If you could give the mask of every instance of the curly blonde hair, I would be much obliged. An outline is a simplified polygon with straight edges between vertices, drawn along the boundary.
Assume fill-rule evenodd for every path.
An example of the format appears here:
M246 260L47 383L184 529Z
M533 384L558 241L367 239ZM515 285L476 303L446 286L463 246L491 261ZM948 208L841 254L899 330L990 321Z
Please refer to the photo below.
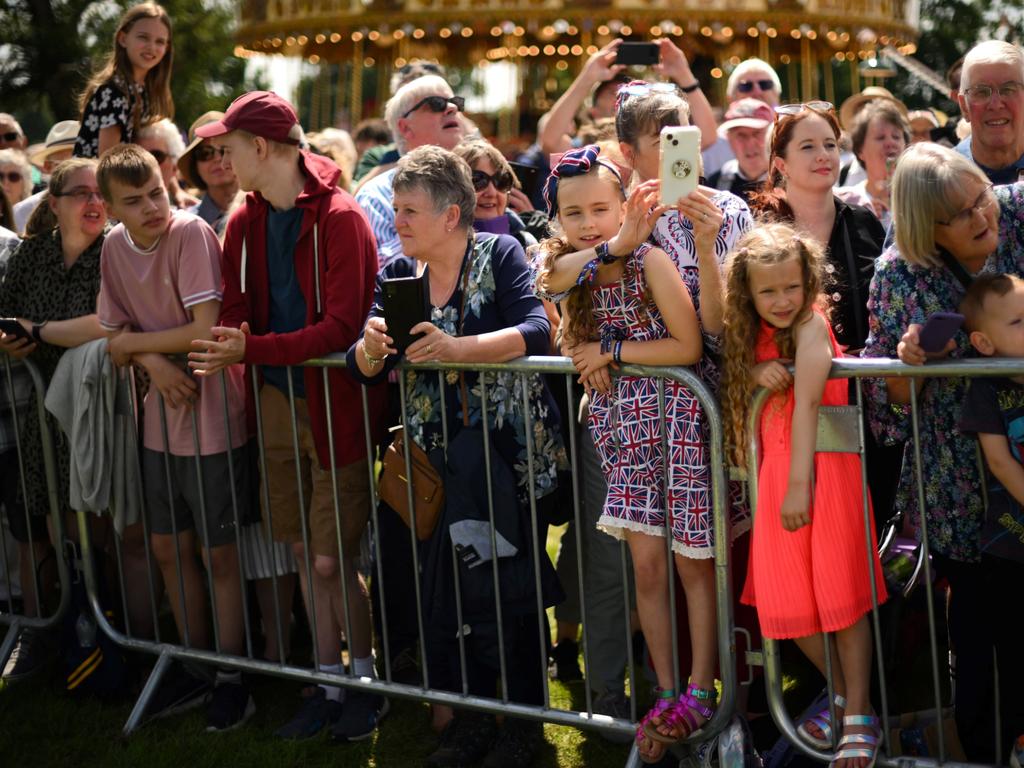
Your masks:
M749 265L772 266L797 258L800 262L803 277L804 303L789 327L776 332L775 339L780 357L793 359L795 354L794 330L817 308L825 312L825 298L823 294L824 250L817 242L783 223L763 223L743 236L727 259L726 274L721 398L726 424L726 439L728 454L737 467L746 466L747 423L750 401L755 389L752 371L755 364L755 351L761 322L750 289Z

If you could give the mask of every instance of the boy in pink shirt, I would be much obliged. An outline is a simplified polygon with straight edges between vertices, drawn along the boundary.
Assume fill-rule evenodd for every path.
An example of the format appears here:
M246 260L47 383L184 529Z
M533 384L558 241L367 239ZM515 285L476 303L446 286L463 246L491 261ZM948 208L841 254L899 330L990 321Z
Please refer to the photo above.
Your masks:
M98 319L108 334L111 359L118 365L128 365L133 357L163 355L172 363L156 374L143 404L143 476L151 545L167 587L179 635L189 645L206 649L212 646L206 617L207 601L200 564L195 555L198 537L212 582L219 630L219 651L236 655L244 654L242 599L236 529L253 507L251 457L247 447L242 371L239 365L224 369L224 388L219 377L194 383L185 371L184 358L194 337L210 338L210 330L217 322L221 304L220 245L211 227L194 215L171 209L162 177L154 156L134 145L121 145L102 155L96 177L110 216L120 221L103 244ZM240 726L256 708L237 671L218 670L216 686L207 711L208 731L220 731ZM185 705L202 703L208 686L187 674L168 676L163 689L180 688L167 703L180 711Z

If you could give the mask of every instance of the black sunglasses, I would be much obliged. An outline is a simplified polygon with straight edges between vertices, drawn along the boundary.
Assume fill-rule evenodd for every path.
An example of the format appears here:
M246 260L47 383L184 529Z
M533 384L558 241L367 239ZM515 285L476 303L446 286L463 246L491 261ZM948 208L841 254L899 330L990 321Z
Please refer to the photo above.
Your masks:
M217 158L222 158L224 154L225 148L206 144L198 146L194 151L196 160L202 162L208 161Z
M16 141L20 138L21 134L14 132L4 132L6 133L0 134L0 138L7 142L12 142Z
M472 173L472 181L475 191L480 192L484 191L491 182L497 191L502 192L509 192L513 186L513 177L507 172L503 171L499 171L493 175L488 174L480 170L474 170Z
M749 81L740 81L737 85L737 90L741 93L748 93L752 91L755 83L757 84L760 90L764 92L773 90L775 86L773 80L769 79L759 79L761 80Z
M21 173L17 171L4 172L0 170L0 181L6 180L11 183L18 183L22 181L23 177Z
M433 113L442 113L446 110L449 103L454 105L457 111L462 112L465 104L465 99L459 96L447 97L433 95L423 99L401 116L407 118L411 114L424 106L428 107Z
M149 150L149 153L154 157L158 164L162 164L169 156L169 154L160 150Z

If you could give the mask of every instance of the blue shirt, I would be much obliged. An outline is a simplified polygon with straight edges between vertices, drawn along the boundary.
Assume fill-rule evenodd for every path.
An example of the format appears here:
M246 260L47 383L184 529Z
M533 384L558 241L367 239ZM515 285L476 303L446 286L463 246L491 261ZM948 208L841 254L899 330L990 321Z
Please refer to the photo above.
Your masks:
M270 304L269 308L268 331L275 333L285 333L299 330L306 326L306 303L295 273L294 256L295 246L299 236L304 212L302 208L294 207L284 211L269 209L267 223L267 262ZM262 366L264 379L287 395L288 387L285 367L275 366ZM305 392L301 367L292 367L292 377L295 396L305 398Z
M362 186L355 196L355 200L363 209L367 216L373 234L377 243L379 271L383 271L393 260L404 255L396 229L393 203L394 195L392 184L398 168L394 168L375 177Z
M981 169L994 185L1001 185L1012 184L1018 181L1019 174L1024 168L1024 155L1011 165L998 169L990 169L974 160L970 135L956 146L955 150L972 161Z

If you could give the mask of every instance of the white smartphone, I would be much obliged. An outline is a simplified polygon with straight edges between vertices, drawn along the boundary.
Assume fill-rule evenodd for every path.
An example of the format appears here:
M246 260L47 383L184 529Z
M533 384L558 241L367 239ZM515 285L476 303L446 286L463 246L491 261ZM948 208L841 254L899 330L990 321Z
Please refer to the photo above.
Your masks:
M699 127L694 126L664 127L660 133L660 158L661 204L666 205L675 205L681 197L686 196L697 188L699 175L701 135Z

